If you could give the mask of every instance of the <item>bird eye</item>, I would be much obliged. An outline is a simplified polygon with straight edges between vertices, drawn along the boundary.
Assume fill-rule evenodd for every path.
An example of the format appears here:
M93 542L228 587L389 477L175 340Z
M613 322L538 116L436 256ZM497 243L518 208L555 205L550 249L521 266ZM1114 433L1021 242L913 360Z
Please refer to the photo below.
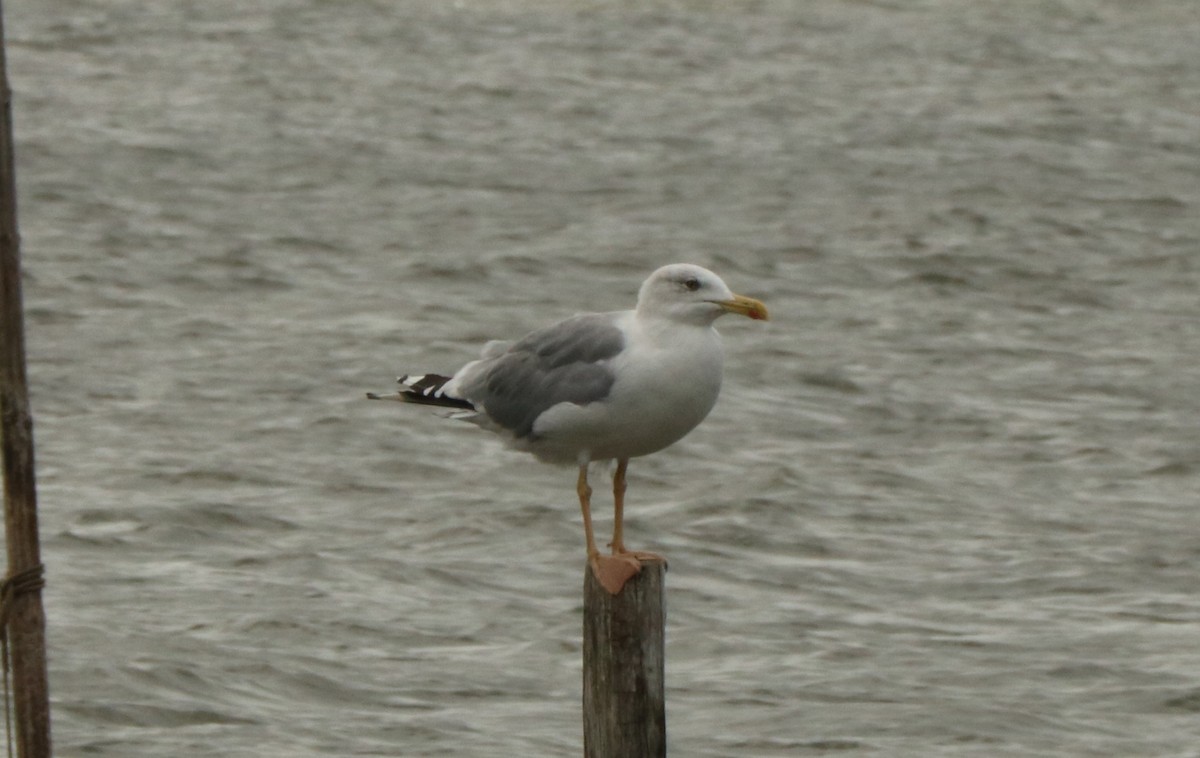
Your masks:
M698 279L694 277L689 277L683 281L683 285L687 290L692 292L697 291L700 287L700 283Z

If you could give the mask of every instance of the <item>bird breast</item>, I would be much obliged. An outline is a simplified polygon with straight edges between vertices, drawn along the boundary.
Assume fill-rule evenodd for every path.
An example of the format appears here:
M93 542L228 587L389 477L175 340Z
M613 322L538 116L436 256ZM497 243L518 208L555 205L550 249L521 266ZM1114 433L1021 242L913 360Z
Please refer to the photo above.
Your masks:
M655 452L679 440L698 425L715 405L722 381L723 361L719 335L710 326L673 331L670 341L649 340L641 343L620 361L627 367L616 366L618 379L612 388L610 400L614 415L625 420L619 440L612 440L609 446L598 445L594 458L635 457Z

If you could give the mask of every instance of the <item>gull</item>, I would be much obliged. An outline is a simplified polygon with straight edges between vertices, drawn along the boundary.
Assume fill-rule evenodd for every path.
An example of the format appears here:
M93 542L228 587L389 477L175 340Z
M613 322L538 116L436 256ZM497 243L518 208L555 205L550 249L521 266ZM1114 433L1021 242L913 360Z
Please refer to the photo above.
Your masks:
M537 330L514 342L491 341L479 356L449 376L429 373L400 376L400 391L389 395L367 394L369 399L390 399L451 409L449 417L468 421L502 436L508 445L550 463L577 465L576 489L583 517L588 563L604 589L615 595L640 570L643 561L662 559L655 554L628 550L624 543L623 520L626 473L630 459L658 452L684 437L707 416L718 398L723 372L723 348L713 322L729 313L767 321L769 312L761 301L733 293L715 273L694 264L678 263L657 269L642 283L634 310L580 314ZM589 463L616 460L613 478L614 524L609 556L599 552L592 532Z

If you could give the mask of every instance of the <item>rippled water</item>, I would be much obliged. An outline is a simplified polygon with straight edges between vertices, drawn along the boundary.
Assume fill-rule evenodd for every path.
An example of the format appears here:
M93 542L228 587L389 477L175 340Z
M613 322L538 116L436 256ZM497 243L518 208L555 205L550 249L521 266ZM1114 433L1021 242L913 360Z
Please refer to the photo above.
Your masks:
M1200 696L1200 436L1200 143L1200 21L1191 2L625 2L368 3L83 1L5 4L16 122L32 392L36 417L54 732L61 756L578 755L580 747L580 625L583 543L571 473L504 450L490 436L417 409L363 402L404 370L454 370L491 337L510 337L576 311L628 308L644 275L663 262L686 259L714 267L735 290L765 299L775 320L766 325L726 319L727 387L712 417L682 444L631 466L629 544L668 553L668 731L675 756L914 755L1198 755Z

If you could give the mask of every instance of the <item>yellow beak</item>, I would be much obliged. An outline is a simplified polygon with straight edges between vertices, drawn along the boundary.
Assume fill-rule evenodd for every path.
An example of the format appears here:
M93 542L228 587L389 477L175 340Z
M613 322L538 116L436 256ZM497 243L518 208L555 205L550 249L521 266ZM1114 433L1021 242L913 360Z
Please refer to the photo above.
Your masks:
M727 311L745 316L755 320L769 320L767 308L762 302L756 299L735 294L731 300L713 301Z

